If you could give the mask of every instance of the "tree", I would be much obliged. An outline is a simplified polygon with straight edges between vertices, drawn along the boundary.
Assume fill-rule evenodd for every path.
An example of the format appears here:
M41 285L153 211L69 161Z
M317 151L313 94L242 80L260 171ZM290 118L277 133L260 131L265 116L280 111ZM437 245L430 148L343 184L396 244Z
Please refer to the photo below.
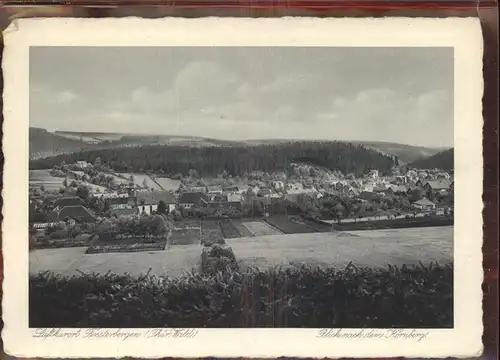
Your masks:
M164 218L160 215L157 215L153 216L150 222L150 230L153 235L160 236L165 235L168 231L168 227L166 222Z
M70 187L77 187L77 183L74 181L72 181L70 185Z
M77 196L85 200L89 198L90 192L88 188L88 187L81 185L79 186L78 187L76 193Z
M167 212L167 207L164 201L162 199L160 202L159 200L157 211L160 214L166 214Z
M188 173L189 177L194 178L198 178L198 174L197 170L193 169L189 169Z
M174 220L177 221L182 219L182 215L180 211L176 209L171 213L172 215Z
M70 238L74 238L82 233L82 231L81 227L77 224L74 225L69 227L68 230L68 234Z
M96 232L100 239L110 239L114 237L116 235L117 231L117 227L115 223L110 219L104 219L96 228Z

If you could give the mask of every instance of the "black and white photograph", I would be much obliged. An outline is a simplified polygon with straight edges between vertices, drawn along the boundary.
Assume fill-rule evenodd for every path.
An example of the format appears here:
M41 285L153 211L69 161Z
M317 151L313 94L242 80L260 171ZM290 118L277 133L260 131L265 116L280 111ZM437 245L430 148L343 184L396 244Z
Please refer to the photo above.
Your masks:
M399 327L453 327L453 48L323 48L260 47L161 48L35 47L30 49L30 219L30 325L34 327Z
M254 46L241 44L237 46L96 46L29 46L27 158L28 193L27 238L22 238L29 268L27 321L36 336L58 337L61 330L95 332L122 329L184 329L183 337L196 336L198 329L321 329L316 337L349 337L349 329L361 329L357 337L382 340L388 337L414 342L425 340L432 328L452 330L457 326L456 211L464 217L468 209L455 208L455 180L468 170L456 166L468 162L457 155L456 117L456 52L453 46Z

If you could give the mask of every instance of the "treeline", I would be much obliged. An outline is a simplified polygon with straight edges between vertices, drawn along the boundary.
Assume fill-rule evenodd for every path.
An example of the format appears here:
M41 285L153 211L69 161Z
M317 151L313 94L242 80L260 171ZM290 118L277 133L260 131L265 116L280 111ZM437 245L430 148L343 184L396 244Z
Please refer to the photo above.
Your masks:
M418 160L408 165L408 167L420 169L433 169L450 170L454 170L454 149L448 149L450 150L443 151L432 156L424 159Z
M224 170L235 176L240 176L253 171L261 171L270 172L287 170L292 162L305 162L332 170L339 170L345 173L361 174L371 169L376 169L383 173L388 173L394 164L394 159L359 145L336 142L318 142L304 141L298 142L252 146L211 147L163 146L147 146L143 147L95 150L69 154L65 154L43 159L30 161L30 169L38 169L49 168L64 161L69 164L79 160L89 161L93 163L98 156L105 163L116 171L131 172L156 172L161 171L168 175L179 174L187 175L190 169L196 169L199 175L214 175Z

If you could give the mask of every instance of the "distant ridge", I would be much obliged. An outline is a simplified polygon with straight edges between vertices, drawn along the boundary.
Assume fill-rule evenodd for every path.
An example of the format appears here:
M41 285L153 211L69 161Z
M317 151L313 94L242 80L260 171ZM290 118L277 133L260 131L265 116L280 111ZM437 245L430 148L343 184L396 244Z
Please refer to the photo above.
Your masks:
M453 148L438 153L434 155L424 159L418 160L409 164L408 163L408 167L414 168L427 169L454 170L454 150Z
M84 150L94 150L107 148L138 147L146 145L203 147L236 146L254 146L290 143L302 141L313 142L336 142L335 140L281 139L224 140L207 138L198 136L177 135L140 134L109 132L87 132L63 130L52 132L39 128L30 128L30 158L36 159ZM407 164L436 154L444 149L385 142L367 141L336 141L340 143L350 143L363 146L370 150L374 150L386 156L397 157L400 164Z

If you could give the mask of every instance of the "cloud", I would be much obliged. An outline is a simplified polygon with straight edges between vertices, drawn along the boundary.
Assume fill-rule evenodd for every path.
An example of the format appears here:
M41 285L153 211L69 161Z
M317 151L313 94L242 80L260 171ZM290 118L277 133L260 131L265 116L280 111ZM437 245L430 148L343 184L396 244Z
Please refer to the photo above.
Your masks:
M253 84L250 82L246 82L240 85L235 93L241 98L256 103L270 110L275 111L283 106L293 106L300 102L303 107L315 106L318 97L311 92L311 88L317 80L314 76L304 73L297 73L293 74L282 75L262 84Z
M179 106L184 109L204 108L210 105L219 105L227 102L229 98L233 98L240 82L237 76L214 62L198 61L190 63L181 70L176 77L173 84L173 91L178 101Z
M169 89L162 91L152 91L150 88L142 86L135 90L134 91L131 96L131 106L135 108L135 109L147 111L152 110L157 110L174 109L176 105L176 99L175 95L173 91Z
M54 94L53 101L58 104L67 104L71 103L80 98L80 96L74 92L66 90L65 91L61 91Z
M53 87L43 84L38 83L30 85L30 91L31 95L30 100L34 101L35 103L49 105L47 104L52 104L63 105L72 103L77 100L80 99L80 95L73 91L69 90L65 90L55 89Z
M351 98L337 98L332 100L330 110L317 113L316 120L317 127L323 124L325 128L329 128L342 134L348 139L355 140L364 140L375 139L413 144L432 145L441 144L445 145L453 142L453 107L452 94L441 90L434 90L414 96L399 93L391 89L379 88L360 91Z

